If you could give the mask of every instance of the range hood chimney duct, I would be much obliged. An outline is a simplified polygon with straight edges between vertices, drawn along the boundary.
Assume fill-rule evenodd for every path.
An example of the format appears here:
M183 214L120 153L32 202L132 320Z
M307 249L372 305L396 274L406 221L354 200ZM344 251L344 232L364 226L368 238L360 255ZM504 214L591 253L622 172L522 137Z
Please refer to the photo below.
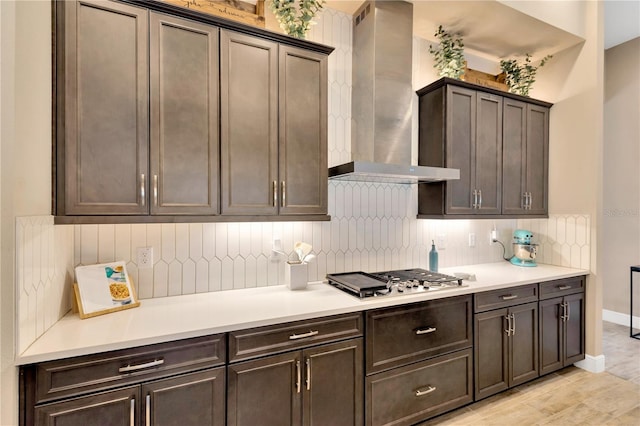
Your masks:
M402 183L431 182L459 178L459 170L411 165L412 107L413 88L412 83L413 4L402 1L370 1L365 2L354 15L353 21L352 102L352 162L329 168L329 178L334 179Z

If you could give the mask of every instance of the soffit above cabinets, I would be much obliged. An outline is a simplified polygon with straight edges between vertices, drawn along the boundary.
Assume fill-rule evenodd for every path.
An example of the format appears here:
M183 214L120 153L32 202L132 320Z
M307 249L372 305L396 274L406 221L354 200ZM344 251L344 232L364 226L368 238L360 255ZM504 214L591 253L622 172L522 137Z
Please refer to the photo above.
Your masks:
M585 40L580 37L521 12L498 1L413 1L413 29L414 35L427 40L437 42L433 35L440 24L449 32L462 34L465 49L480 56L495 59L523 56L527 53L531 54L535 60L578 44ZM350 14L354 13L364 1L350 1L328 0L327 6Z

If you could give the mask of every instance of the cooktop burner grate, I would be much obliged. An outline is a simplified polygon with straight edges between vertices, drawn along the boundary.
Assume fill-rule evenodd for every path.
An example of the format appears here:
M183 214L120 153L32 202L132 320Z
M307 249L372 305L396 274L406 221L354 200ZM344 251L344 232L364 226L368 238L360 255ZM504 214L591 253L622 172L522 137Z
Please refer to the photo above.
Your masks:
M426 292L450 288L463 287L462 279L444 274L417 268L412 269L398 270L371 273L359 272L327 274L328 283L344 291L361 298L376 296L396 295Z

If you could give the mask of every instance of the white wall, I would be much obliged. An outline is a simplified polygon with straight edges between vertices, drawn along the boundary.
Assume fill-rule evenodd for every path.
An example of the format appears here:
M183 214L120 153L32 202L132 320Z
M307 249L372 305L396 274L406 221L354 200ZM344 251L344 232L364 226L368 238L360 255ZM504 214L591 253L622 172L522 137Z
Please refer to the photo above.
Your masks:
M640 81L640 38L634 39L605 51L604 151L604 172L603 219L602 223L603 231L602 243L603 251L603 308L609 311L629 315L629 270L631 265L640 265ZM637 290L634 294L634 313L636 317L640 316L640 274L636 274L635 286Z

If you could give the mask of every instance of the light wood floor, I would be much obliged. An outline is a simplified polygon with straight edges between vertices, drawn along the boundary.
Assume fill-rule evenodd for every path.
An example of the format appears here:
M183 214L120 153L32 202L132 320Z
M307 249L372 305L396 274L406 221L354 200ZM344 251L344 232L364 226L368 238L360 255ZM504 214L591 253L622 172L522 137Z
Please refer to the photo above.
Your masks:
M603 352L605 356L606 372L596 374L574 367L570 367L449 413L420 424L420 426L470 425L477 426L504 425L524 426L533 425L621 425L640 426L640 340L629 338L629 328L606 322L603 325Z

